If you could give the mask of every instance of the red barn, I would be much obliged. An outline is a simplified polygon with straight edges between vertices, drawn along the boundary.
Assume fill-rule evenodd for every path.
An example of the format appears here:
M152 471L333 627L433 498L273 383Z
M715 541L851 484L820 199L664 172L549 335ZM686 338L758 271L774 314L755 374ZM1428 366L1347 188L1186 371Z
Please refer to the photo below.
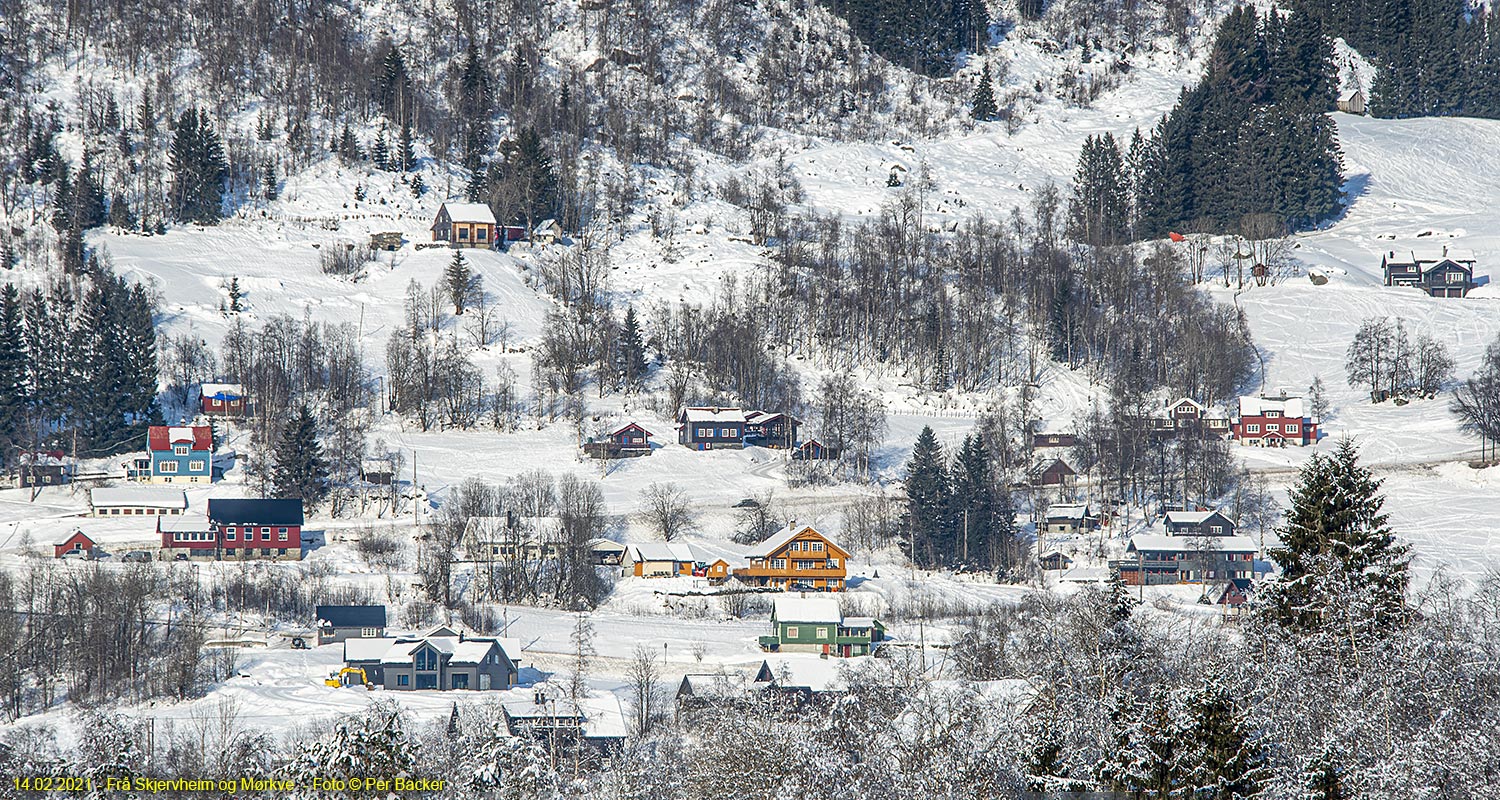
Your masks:
M87 558L93 559L94 555L95 543L85 534L81 531L76 531L64 541L54 545L55 558L61 558L70 553L81 553Z
M1239 397L1239 417L1232 423L1233 436L1243 445L1282 447L1288 445L1303 446L1316 443L1319 437L1318 420L1312 417L1303 398L1289 396L1284 393L1278 396Z

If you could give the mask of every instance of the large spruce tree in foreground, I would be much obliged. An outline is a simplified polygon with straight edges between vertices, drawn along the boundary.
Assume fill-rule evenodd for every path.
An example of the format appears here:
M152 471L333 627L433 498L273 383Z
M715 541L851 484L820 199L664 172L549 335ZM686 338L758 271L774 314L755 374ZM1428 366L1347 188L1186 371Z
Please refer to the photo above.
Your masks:
M1409 546L1399 543L1387 523L1379 481L1368 469L1359 465L1353 442L1342 440L1331 457L1315 454L1301 472L1292 492L1284 526L1279 532L1282 545L1270 553L1282 570L1279 580L1268 586L1267 614L1289 629L1307 631L1322 628L1331 618L1345 619L1352 603L1360 607L1360 622L1370 631L1391 630L1406 618L1406 591L1408 583Z
M308 407L304 405L299 407L295 417L286 424L277 440L271 482L275 494L279 497L303 499L304 508L311 509L328 495L328 466L318 439L316 421Z

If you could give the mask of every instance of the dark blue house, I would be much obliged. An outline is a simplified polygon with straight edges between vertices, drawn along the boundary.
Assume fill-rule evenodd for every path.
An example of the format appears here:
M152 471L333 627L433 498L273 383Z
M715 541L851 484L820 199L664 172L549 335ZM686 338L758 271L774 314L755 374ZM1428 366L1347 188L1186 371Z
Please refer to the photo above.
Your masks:
M746 414L740 409L709 407L685 407L679 413L677 420L679 443L694 449L736 448L743 447L746 433Z

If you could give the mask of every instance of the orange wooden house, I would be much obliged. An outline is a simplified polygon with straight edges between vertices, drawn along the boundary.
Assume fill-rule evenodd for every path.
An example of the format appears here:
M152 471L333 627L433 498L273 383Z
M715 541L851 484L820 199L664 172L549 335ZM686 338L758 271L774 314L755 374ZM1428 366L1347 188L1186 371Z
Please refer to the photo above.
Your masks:
M830 539L811 527L790 527L762 542L745 555L750 566L733 570L733 576L747 585L798 591L842 591L845 587L849 554Z
M463 203L449 202L441 205L431 229L433 242L446 242L454 247L491 247L495 244L496 220L488 205L481 203Z

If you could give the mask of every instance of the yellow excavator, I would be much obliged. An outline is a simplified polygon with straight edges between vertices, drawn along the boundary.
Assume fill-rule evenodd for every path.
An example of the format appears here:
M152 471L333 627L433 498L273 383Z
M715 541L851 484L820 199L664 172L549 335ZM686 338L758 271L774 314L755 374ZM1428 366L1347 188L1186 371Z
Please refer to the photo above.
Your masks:
M328 687L341 688L347 686L362 685L368 690L373 691L375 687L370 682L366 673L362 668L354 667L346 667L332 674L324 681ZM357 682L350 678L357 676Z

